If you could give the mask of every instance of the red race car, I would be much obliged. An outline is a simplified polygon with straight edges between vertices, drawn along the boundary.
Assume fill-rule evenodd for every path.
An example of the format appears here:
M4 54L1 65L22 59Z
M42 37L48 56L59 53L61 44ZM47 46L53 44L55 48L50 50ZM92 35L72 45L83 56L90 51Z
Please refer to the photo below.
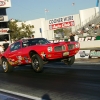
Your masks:
M59 60L64 62L65 63L69 65L72 65L74 63L75 59L75 54L79 51L80 47L79 43L77 42L66 42L50 43L47 39L41 38L35 38L33 39L24 39L17 41L9 46L7 50L2 54L1 59L2 67L4 72L7 73L13 71L13 67L20 65L22 65L31 64L31 65L33 68L35 72L39 72L43 70L43 65L47 63L47 62L54 61L59 61Z

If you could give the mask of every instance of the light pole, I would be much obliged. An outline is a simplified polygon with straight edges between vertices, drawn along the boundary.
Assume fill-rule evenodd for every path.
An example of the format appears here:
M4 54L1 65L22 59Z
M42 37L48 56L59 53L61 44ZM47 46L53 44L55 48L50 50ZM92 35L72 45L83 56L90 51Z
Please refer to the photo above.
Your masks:
M47 25L47 21L46 23L47 17L47 12L49 12L49 10L45 9L45 22L46 26L47 38L49 38L48 34Z

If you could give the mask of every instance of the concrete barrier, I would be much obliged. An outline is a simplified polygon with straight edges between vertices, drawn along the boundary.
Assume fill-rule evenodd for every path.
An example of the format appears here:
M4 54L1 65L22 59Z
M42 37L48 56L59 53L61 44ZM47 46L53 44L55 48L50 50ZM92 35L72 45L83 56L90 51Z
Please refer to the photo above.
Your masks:
M96 40L92 41L82 41L78 42L80 43L80 49L83 50L87 50L96 49L94 50L99 49L100 49L100 40Z
M100 51L100 40L92 40L90 41L79 41L80 45L80 49L83 50L98 50L99 49ZM65 41L63 40L50 40L51 43L60 42Z

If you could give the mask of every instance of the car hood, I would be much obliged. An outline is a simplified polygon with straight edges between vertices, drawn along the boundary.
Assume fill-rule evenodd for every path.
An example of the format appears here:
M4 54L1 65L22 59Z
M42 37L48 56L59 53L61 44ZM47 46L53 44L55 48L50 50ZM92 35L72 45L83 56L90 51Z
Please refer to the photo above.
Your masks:
M56 46L65 45L67 43L63 42L59 42L55 43L50 43L44 45L46 46Z

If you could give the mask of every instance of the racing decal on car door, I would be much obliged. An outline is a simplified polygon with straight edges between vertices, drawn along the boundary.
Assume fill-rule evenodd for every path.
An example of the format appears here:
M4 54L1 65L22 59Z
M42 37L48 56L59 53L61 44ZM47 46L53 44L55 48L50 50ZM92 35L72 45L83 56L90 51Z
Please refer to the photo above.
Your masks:
M18 64L19 65L23 63L30 63L30 59L26 56L22 57L23 56L17 56L17 60Z
M22 64L22 60L23 60L22 56L17 56L17 59L18 65Z
M13 59L9 58L7 58L8 61L10 65L16 65L18 62Z

